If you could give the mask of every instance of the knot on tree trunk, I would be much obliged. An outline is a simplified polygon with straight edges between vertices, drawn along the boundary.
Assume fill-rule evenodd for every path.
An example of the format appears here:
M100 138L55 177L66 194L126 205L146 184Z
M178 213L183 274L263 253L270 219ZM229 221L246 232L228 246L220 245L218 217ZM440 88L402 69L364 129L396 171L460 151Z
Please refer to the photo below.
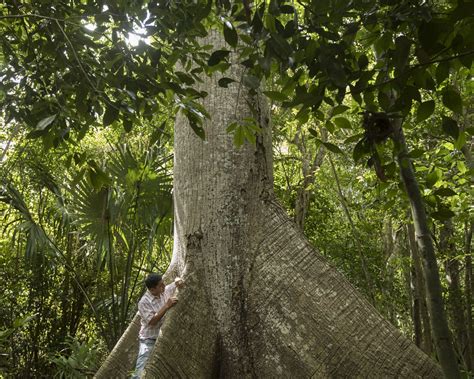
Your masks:
M186 247L189 249L200 249L201 247L201 243L203 236L202 231L199 230L191 234L186 235Z

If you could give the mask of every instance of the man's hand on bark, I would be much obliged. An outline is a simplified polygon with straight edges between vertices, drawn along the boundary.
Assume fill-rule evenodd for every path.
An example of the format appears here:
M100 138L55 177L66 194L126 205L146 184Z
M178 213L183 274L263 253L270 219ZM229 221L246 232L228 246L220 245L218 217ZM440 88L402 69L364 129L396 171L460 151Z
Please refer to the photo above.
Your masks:
M175 297L172 297L168 299L166 303L166 308L169 309L175 305L178 301L179 300Z
M179 277L176 277L174 281L177 288L181 288L184 287L185 282L184 281L184 280Z

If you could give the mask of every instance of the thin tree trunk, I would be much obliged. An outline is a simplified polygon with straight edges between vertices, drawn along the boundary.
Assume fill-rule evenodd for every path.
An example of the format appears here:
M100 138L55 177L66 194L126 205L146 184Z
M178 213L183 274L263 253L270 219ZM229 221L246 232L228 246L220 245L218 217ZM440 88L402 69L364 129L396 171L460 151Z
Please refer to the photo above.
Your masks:
M383 305L388 315L389 319L392 323L395 323L395 312L394 305L390 299L393 294L394 272L394 268L391 262L395 256L395 246L396 244L394 240L393 231L392 220L390 216L384 219L383 241L384 243L384 253L385 257L382 277L382 281L383 285L382 290L385 294L383 298L386 300Z
M306 148L304 137L295 138L295 142L301 154L303 179L301 184L297 191L297 195L295 203L295 221L302 231L304 231L304 226L307 214L309 210L310 202L310 196L312 191L309 187L314 184L316 171L320 168L324 160L326 154L326 150L322 144L320 147L314 157L311 157ZM322 142L327 140L327 132L325 128L322 128L321 133Z
M428 225L426 213L421 195L412 165L411 161L408 155L408 151L402 127L401 120L392 121L393 131L393 138L398 148L397 158L403 182L410 202L417 242L422 258L423 266L423 270L428 298L428 308L430 316L432 331L435 343L437 354L446 377L455 379L460 377L460 373L448 325L445 314L444 303L442 295L442 290L437 261L433 243Z
M472 297L474 293L474 285L472 263L472 235L474 222L472 220L465 223L465 237L464 251L465 255L465 276L464 280L465 290L466 316L468 333L467 344L464 356L465 358L466 364L471 373L474 373L474 339L473 316L473 304ZM461 149L466 161L468 167L471 173L474 171L474 160L472 156L472 146L473 148L474 137L471 136ZM471 106L465 108L464 117L464 121L460 125L461 132L464 132L466 128L471 124L470 120L472 117L472 101L470 101ZM474 185L474 178L471 174L471 185Z
M412 294L411 285L411 271L412 267L411 262L411 251L408 240L408 233L406 225L402 225L395 233L396 250L401 258L401 266L403 274L405 284L405 288L407 296L406 308L410 313L413 322L413 310L412 305L414 302ZM421 345L415 343L418 347Z
M468 369L472 372L474 372L474 339L473 316L473 302L472 297L474 293L474 286L472 262L472 244L473 222L466 222L465 227L465 249L464 247L465 255L465 292L466 314L468 334L466 350L465 351L465 359Z
M455 338L460 356L464 361L465 352L467 349L468 329L465 316L465 309L460 281L460 263L456 256L456 252L455 245L453 241L454 228L451 220L444 221L440 234L440 250L446 256L445 265L445 269L447 278L449 294L448 301L448 309L454 330Z
M360 239L358 231L355 226L344 195L342 191L338 175L335 167L331 157L329 155L329 160L332 172L335 178L337 191L340 201L342 207L351 227L353 238L360 243ZM366 256L361 249L360 256L362 269L365 277L367 288L367 292L373 304L375 302L375 298L374 293L375 285L374 285L369 271Z
M419 254L413 224L407 224L408 234L411 256L412 265L411 270L411 286L413 290L413 315L416 345L417 344L426 354L431 355L433 351L430 321L427 309L425 285L424 283L421 260Z

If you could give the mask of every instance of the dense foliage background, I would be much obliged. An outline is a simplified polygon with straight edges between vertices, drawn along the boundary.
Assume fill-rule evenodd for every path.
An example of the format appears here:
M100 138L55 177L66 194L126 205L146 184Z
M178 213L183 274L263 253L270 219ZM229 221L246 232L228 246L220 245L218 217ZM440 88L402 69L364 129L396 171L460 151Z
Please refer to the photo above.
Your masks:
M90 377L136 313L136 303L143 290L142 280L147 272L166 269L172 249L172 145L174 113L184 111L196 133L205 139L201 121L209 116L198 100L207 95L192 88L201 75L218 75L223 88L236 79L225 76L231 49L239 53L239 62L248 69L240 80L243 90L256 91L265 82L264 92L271 106L274 131L274 172L276 193L310 241L368 297L376 308L427 353L436 358L426 301L426 288L410 210L410 199L399 177L405 163L397 159L402 148L385 123L388 118L402 120L408 156L412 161L434 245L449 327L452 334L458 363L465 376L474 371L472 297L473 159L473 4L467 1L355 1L321 0L241 2L207 1L23 1L9 1L0 5L0 85L1 187L0 274L3 279L0 315L0 375L7 377ZM236 144L255 143L259 128L251 118L243 124L228 125ZM222 30L228 45L227 50L198 45L197 39L213 27Z

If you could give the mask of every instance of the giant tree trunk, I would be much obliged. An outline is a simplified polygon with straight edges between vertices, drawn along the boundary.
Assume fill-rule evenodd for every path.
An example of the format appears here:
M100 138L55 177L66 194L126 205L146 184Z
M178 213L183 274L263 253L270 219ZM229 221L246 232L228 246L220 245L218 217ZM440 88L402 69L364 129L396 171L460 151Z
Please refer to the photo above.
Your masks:
M251 96L236 83L227 89L219 87L215 78L206 78L200 89L210 93L203 103L213 119L205 125L206 138L203 142L194 133L183 116L178 115L175 131L174 201L175 211L175 234L173 258L167 274L184 276L186 286L179 295L179 303L169 312L144 374L144 378L211 378L215 377L240 378L312 377L318 378L365 377L379 378L400 377L443 377L439 367L378 313L337 270L315 251L275 198L273 191L270 126L268 113L260 96ZM225 128L230 122L252 116L249 105L253 103L263 133L257 139L256 145L246 144L240 148L235 147ZM221 36L212 33L204 43L212 43L216 49L222 46ZM235 65L226 75L239 81L243 71Z

